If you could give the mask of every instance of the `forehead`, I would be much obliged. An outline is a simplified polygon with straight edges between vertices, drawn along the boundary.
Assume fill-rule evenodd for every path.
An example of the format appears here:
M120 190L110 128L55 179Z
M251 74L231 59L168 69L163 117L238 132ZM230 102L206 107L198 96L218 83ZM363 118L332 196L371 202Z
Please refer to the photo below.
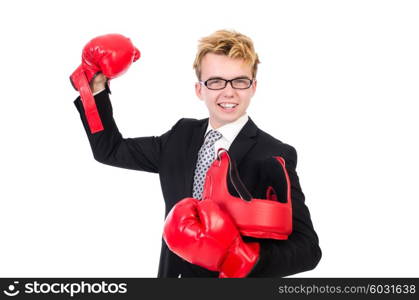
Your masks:
M207 53L203 58L201 62L201 79L204 80L210 77L221 77L227 79L229 79L241 76L246 76L250 78L252 77L252 70L250 65L245 63L243 59L236 59L227 57L229 56L210 53Z

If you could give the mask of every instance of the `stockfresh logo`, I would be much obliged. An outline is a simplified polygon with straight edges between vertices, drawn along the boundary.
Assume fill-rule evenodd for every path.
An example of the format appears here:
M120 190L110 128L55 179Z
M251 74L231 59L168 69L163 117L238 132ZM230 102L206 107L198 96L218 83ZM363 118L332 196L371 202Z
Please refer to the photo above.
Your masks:
M3 291L4 294L12 297L18 295L20 291L17 288L18 283L19 285L19 281L14 281L12 285L11 283L8 287L8 289Z

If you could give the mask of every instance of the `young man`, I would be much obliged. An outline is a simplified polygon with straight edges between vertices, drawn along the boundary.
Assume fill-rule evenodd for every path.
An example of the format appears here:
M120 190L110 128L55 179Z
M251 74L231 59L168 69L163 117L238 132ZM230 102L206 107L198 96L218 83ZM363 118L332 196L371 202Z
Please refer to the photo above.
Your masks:
M220 30L200 40L194 66L198 80L195 86L196 95L206 104L210 117L202 120L190 119L181 119L168 131L160 136L129 138L124 139L118 130L112 115L112 108L108 93L109 89L105 88L106 79L101 73L92 80L91 87L104 130L93 134L89 130L80 97L74 102L79 112L96 160L102 163L114 166L150 172L159 173L162 190L166 206L166 216L183 199L189 197L201 199L205 174L208 167L204 168L204 177L198 172L198 166L202 164L201 155L210 135L211 142L206 154L211 153L211 161L219 148L227 149L231 157L236 163L241 179L254 198L263 198L266 186L275 184L275 176L271 176L269 170L264 170L264 163L268 157L281 156L285 160L291 186L293 222L293 231L287 240L281 240L243 237L240 241L244 245L259 244L254 253L257 259L251 262L243 276L250 277L274 277L285 276L313 269L322 257L317 235L313 228L309 211L304 202L304 195L301 189L296 171L297 157L296 150L291 146L281 142L259 129L249 117L246 112L257 86L256 76L259 60L250 38L234 31ZM164 240L162 245L158 277L218 277L220 271L190 263L170 250ZM193 255L210 255L211 251L205 253L193 253Z

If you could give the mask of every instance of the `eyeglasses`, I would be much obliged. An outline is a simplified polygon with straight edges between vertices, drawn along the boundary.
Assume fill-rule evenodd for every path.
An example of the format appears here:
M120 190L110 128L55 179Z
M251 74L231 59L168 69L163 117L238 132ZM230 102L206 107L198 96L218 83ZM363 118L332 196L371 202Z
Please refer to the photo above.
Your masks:
M208 89L213 90L219 90L224 89L227 85L229 83L231 84L232 88L237 89L247 89L251 87L254 79L250 79L245 77L238 77L240 78L236 78L229 80L224 79L222 78L211 78L205 81L199 81L199 83L205 85Z

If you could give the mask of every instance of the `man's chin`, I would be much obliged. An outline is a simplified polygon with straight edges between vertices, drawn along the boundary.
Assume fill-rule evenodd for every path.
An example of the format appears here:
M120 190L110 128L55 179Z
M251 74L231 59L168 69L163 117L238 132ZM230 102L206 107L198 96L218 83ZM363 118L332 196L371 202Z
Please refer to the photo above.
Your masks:
M242 116L244 114L238 115L240 114L235 114L233 115L225 116L214 118L210 118L211 124L214 128L214 126L220 127L227 124L234 122Z

